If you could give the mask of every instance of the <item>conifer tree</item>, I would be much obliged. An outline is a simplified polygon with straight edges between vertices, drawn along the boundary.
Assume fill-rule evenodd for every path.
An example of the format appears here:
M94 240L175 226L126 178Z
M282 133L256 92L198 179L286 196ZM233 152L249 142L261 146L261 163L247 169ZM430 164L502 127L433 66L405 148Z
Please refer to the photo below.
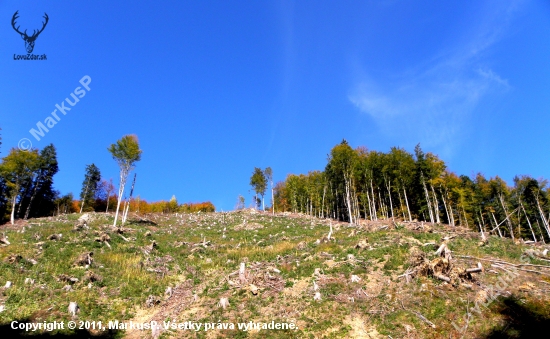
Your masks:
M88 208L94 210L95 200L101 178L101 174L99 168L93 163L89 165L86 165L84 182L83 180L80 196L81 204L80 212L81 214L85 205Z

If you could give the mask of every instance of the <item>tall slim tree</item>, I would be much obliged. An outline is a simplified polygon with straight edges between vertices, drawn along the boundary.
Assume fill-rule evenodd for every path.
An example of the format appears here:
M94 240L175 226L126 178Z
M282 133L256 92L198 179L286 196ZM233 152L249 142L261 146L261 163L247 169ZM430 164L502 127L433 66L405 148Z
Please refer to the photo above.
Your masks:
M327 176L334 186L342 195L342 205L348 211L348 221L352 224L354 224L355 209L354 206L353 201L355 201L355 193L353 189L355 179L353 174L353 170L358 159L357 152L352 149L345 139L339 144L332 148L325 170L327 172Z
M80 195L81 202L81 206L80 213L82 213L83 207L86 206L94 208L95 197L99 188L99 184L101 179L101 174L99 169L96 165L92 163L91 165L86 165L85 173L85 177L82 185L82 189Z
M272 198L272 214L276 213L275 212L275 204L273 186L273 175L271 167L267 167L264 171L265 176L270 185Z
M262 202L263 208L265 211L265 206L263 202L263 198L267 187L267 181L266 177L264 173L261 169L256 167L252 175L250 180L250 184L255 192L256 193L255 198L257 202L258 200L257 196L258 194L262 196Z
M125 184L130 171L134 169L135 163L141 159L142 150L140 148L138 139L136 135L125 135L114 144L111 145L108 149L112 156L119 166L120 170L120 180L117 205L113 226L116 226L121 201L124 191Z

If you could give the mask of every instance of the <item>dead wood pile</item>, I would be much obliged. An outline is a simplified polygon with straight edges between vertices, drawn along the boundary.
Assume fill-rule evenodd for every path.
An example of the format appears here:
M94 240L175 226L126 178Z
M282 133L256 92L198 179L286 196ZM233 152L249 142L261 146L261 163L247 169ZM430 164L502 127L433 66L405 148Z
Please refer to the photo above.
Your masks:
M226 278L229 285L238 288L248 289L254 296L261 292L262 295L271 296L276 295L284 290L285 281L281 275L279 270L271 264L263 262L255 262L247 265L245 263L241 263L239 270L230 273Z

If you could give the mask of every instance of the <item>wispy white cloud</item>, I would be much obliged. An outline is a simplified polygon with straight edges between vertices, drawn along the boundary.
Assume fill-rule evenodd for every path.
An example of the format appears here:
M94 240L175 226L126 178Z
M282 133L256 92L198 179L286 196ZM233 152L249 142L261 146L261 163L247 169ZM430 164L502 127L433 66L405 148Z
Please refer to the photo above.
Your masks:
M491 15L486 15L486 21L479 24L474 31L468 33L463 42L455 46L449 51L440 54L426 67L412 65L411 70L397 76L397 80L390 83L374 79L363 79L355 85L348 95L349 100L363 112L372 117L384 135L390 137L400 137L402 141L421 142L426 146L439 149L442 154L449 155L462 133L460 133L482 101L490 98L497 93L503 93L511 88L508 80L503 78L487 65L484 55L503 35L517 4L513 3L496 11L492 8Z

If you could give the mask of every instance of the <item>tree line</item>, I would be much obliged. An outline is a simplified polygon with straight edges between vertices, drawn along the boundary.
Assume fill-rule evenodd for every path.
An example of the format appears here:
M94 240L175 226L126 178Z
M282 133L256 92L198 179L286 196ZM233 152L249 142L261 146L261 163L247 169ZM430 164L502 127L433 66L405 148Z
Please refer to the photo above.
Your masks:
M363 147L353 148L344 140L331 149L325 171L311 171L307 174L289 174L285 181L279 182L274 187L274 203L279 211L287 211L337 219L355 224L361 219L375 220L388 219L411 221L415 220L464 226L485 233L493 233L503 237L520 238L542 241L550 241L550 193L547 180L533 178L529 176L516 176L511 187L498 176L488 179L480 172L472 178L465 175L458 175L448 169L444 161L431 152L425 153L418 144L412 154L401 148L393 147L386 153L370 150Z
M148 202L139 198L132 198L137 175L134 174L129 196L124 195L127 180L137 161L141 159L141 151L137 137L133 135L126 135L107 149L120 168L119 186L117 191L112 179L108 180L102 178L99 168L94 163L86 165L79 200L75 200L72 193L63 195L53 187L53 177L59 172L56 149L52 143L42 149L23 150L12 148L7 156L2 158L0 164L0 223L9 220L13 224L16 219L24 219L47 216L58 214L95 211L100 212L116 211L114 225L116 225L120 210L123 224L130 210L143 213L156 212L164 212L168 213L177 212L189 213L201 211L206 212L212 212L216 210L211 202L178 204L174 197L171 201Z

